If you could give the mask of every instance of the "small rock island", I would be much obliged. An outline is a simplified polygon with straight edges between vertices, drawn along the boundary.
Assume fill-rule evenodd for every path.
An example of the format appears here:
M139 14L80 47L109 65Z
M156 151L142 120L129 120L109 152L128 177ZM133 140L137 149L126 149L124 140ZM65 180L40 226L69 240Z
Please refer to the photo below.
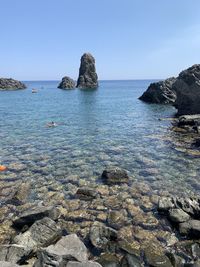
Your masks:
M62 80L58 86L59 89L74 89L76 86L75 81L69 77L67 76L66 76L62 78Z
M81 58L81 63L79 71L79 75L77 83L77 87L80 88L86 89L89 88L97 88L98 86L98 77L96 71L95 62L95 58L89 53L85 53Z
M0 91L9 91L14 90L25 89L26 87L27 86L23 83L19 81L9 78L0 78Z

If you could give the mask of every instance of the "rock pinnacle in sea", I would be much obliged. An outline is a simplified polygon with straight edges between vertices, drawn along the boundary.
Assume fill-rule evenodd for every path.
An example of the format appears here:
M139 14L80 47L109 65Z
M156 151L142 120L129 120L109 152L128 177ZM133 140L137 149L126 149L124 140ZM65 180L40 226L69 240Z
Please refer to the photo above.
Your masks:
M79 71L79 75L77 83L77 87L80 88L97 88L98 86L98 77L96 72L95 63L95 58L89 53L85 53L81 58L81 63Z

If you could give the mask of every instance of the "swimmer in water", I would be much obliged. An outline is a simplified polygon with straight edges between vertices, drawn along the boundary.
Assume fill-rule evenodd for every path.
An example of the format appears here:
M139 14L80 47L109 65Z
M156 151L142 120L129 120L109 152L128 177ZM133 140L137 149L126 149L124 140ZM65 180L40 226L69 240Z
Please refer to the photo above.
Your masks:
M46 126L47 127L56 127L58 125L56 123L52 121L52 122L47 123Z

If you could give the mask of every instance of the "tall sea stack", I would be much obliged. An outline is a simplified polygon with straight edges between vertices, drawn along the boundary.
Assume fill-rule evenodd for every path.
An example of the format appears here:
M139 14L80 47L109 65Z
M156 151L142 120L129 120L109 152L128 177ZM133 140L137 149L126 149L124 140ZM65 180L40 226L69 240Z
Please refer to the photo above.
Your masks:
M98 77L96 71L95 64L95 60L93 56L89 53L85 53L81 58L81 63L79 71L79 75L77 83L77 87L86 89L89 88L97 88L98 86Z

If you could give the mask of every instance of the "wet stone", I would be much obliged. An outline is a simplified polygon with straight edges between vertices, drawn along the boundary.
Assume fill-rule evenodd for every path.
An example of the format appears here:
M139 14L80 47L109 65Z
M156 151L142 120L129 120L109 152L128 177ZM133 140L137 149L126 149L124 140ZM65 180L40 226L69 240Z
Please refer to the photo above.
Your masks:
M191 218L190 217L187 213L180 209L171 209L169 212L169 216L170 220L176 223L179 223L187 221Z
M129 219L125 216L127 216L127 212L124 210L120 210L122 211L110 211L108 215L108 220L107 218L109 226L116 229L120 229L121 227L127 225L125 224L131 223L127 220Z
M46 248L41 249L37 254L38 258L37 262L35 263L34 267L51 266L66 266L67 262L70 260L84 262L88 260L88 253L87 249L83 243L77 236L76 234L72 234L61 238L55 245L51 245Z
M32 250L26 248L26 247L18 245L14 245L10 244L12 245L1 245L0 248L0 261L8 261L12 263L17 263L19 264L24 262L28 259L32 252Z
M105 169L102 174L102 179L108 184L113 184L124 183L128 183L129 181L129 177L126 171L122 169L115 167L110 167L106 169Z
M122 260L121 263L120 267L141 267L143 266L140 260L141 259L139 259L135 256L134 255L126 254Z
M190 220L186 222L184 222L179 224L179 229L180 233L184 235L188 235L195 238L196 239L200 238L200 221L198 220Z
M47 217L44 218L35 222L26 232L22 233L21 233L14 238L14 243L24 246L28 249L32 249L35 250L40 247L47 246L58 240L61 236L62 232L60 228L54 221Z
M150 242L145 245L144 250L145 258L148 265L155 267L172 267L172 265L169 259L165 254L164 251L160 245L161 244L158 244Z
M102 253L98 259L98 264L99 262L102 266L103 267L120 267L120 263L119 263L120 261L116 255L108 253Z
M92 226L90 230L90 234L89 235L90 240L93 246L97 248L102 248L106 246L109 241L116 241L117 239L117 231L111 228L106 226L103 224L99 222L95 222Z
M68 267L103 267L98 263L92 261L84 262L79 263L81 262L69 261L67 265L65 266Z
M21 228L25 225L31 225L36 221L41 219L45 217L48 217L54 220L58 219L59 215L59 210L56 208L52 206L53 207L45 207L43 206L39 207L39 206L31 210L26 211L18 216L20 217L13 221L13 225L17 227L17 228Z
M91 200L97 197L97 193L96 190L90 188L84 187L83 188L79 188L76 193L76 197L82 200Z

